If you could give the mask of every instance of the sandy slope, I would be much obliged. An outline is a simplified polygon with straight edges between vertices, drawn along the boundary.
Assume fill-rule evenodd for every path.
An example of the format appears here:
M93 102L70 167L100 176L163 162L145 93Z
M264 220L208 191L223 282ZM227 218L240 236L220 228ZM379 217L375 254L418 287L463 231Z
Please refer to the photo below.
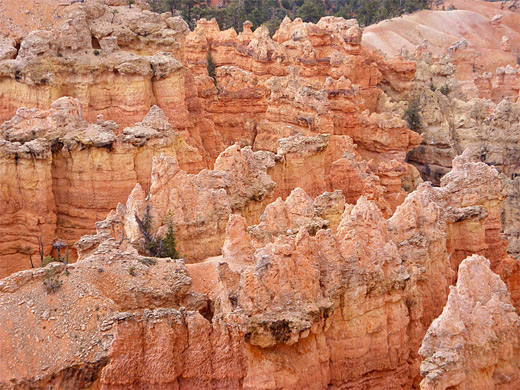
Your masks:
M373 49L380 50L389 55L395 55L404 49L413 53L417 45L427 41L429 50L438 54L444 53L451 44L457 41L466 40L468 44L467 52L473 52L475 64L483 67L487 70L493 70L497 67L515 63L520 44L520 11L514 12L507 9L507 5L501 10L501 3L493 3L475 0L455 0L445 3L446 10L452 3L457 10L447 11L435 11L425 10L409 15L384 21L365 29L363 37L363 44ZM503 36L511 37L512 49L510 53L501 52L500 45ZM497 14L503 14L502 21L499 25L493 25L490 20Z
M64 15L75 0L0 0L0 36L9 36L18 40L25 36L30 32L38 29L47 30L62 23ZM86 2L96 2L108 5L122 6L126 4L126 0L83 0ZM145 0L137 0L135 5L141 8L147 8Z
M29 32L38 29L47 29L60 20L65 7L59 4L69 4L69 1L61 0L4 0L0 2L0 35L7 35L16 38L26 35Z

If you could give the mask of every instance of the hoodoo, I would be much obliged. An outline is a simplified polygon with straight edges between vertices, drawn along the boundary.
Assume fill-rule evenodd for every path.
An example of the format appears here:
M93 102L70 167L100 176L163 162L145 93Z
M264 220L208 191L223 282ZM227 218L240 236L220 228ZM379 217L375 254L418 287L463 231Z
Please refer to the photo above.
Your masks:
M496 3L468 0L429 4L387 1L385 12L369 0L366 9L349 2L281 1L266 13L267 2L178 3L167 0L91 0L63 2L29 0L22 5L6 0L0 9L0 389L267 389L424 389L517 389L520 385L520 212L520 107L519 95L520 5L515 1Z

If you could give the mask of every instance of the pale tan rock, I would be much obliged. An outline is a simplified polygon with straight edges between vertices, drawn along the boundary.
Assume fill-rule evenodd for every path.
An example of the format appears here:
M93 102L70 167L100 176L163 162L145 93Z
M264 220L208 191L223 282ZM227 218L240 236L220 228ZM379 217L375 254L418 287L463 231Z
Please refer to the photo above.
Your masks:
M219 155L214 164L214 169L226 172L229 174L231 180L230 187L228 191L230 195L230 207L234 210L239 210L244 208L251 200L258 201L262 201L277 185L266 172L275 165L274 154L267 152L253 152L249 146L241 149L237 144L229 147Z
M512 50L512 46L510 40L511 39L507 36L503 36L501 41L500 46L501 51L505 52L509 52Z
M338 226L345 207L345 198L340 190L336 190L333 192L326 192L316 197L313 203L314 208L318 216L325 220L329 221L329 227L334 231Z
M56 133L49 136L59 137L65 135L66 132L71 131L80 127L85 127L86 123L82 118L81 109L78 100L71 98L65 97L59 99L52 104L49 110L43 112L35 109L28 109L23 107L18 110L15 116L1 125L0 130L3 138L10 141L26 142L38 138L47 138L49 133Z
M15 58L18 52L14 46L13 42L9 40L5 39L0 39L0 61L11 59Z
M375 166L384 160L404 160L405 152L418 142L418 136L406 130L403 122L387 115L373 115L380 92L378 85L384 73L395 88L404 88L413 70L413 64L397 60L386 61L381 57L363 50L360 45L361 31L354 20L328 17L316 25L286 20L280 29L279 38L271 39L264 28L237 35L233 30L221 31L215 21L201 21L193 33L187 34L186 24L178 17L163 16L131 7L111 8L98 2L91 1L67 7L63 25L50 30L38 31L27 37L20 59L3 63L0 86L6 99L0 104L0 118L10 118L18 106L47 108L51 96L59 96L65 92L78 98L84 118L93 123L100 114L109 122L114 121L119 127L105 126L82 129L67 140L69 150L82 145L111 146L114 136L125 135L123 139L137 147L155 138L157 129L138 124L154 105L161 108L173 127L196 150L187 148L186 158L194 168L190 172L212 167L219 154L229 145L251 146L253 150L266 149L277 152L278 140L295 136L321 137L317 134L329 133L335 139L351 137L359 144L358 151L363 158L375 161L373 173L379 172ZM315 157L313 176L301 175L298 158L291 162L291 153L285 153L289 165L282 183L273 171L273 179L279 183L279 192L273 196L288 196L293 188L300 186L314 197L325 191L335 191L334 180L313 185L314 179L329 173L328 166L345 152L334 139L328 152ZM254 223L269 200L264 193L257 193L263 203L243 212L248 221ZM207 55L210 51L216 64L216 87L207 75ZM389 213L403 195L392 192L385 201ZM381 149L374 140L365 139L367 134L378 133L385 145ZM236 115L237 98L240 102L241 115ZM49 37L58 34L60 39L55 42ZM235 196L238 203L235 207L241 207L242 200ZM308 153L307 163L313 160L312 153ZM292 39L289 30L298 31ZM146 181L138 180L146 187Z
M264 213L260 218L260 224L248 227L248 232L252 237L257 247L263 246L267 243L273 241L278 235L294 235L303 228L313 235L317 230L329 226L329 222L320 217L314 208L312 198L308 195L300 188L295 188L284 202L280 197L267 206Z
M502 14L498 14L494 16L493 17L490 22L494 26L499 26L501 24L503 16Z
M520 346L518 338L518 330L519 318L511 302L506 286L499 276L493 273L489 267L489 261L480 256L474 255L462 261L459 269L457 284L451 289L448 301L441 315L431 325L424 339L420 352L425 358L421 365L421 374L424 378L421 384L421 389L463 389L468 388L491 389L497 388L510 389L516 388L518 384L518 363L520 359Z
M229 218L226 228L226 236L222 250L223 259L231 263L240 262L251 263L253 259L254 249L251 238L247 232L247 226L244 218L233 213Z
M141 119L153 104L158 104L166 108L172 101L172 96L166 103L163 89L183 88L182 65L174 58L161 52L177 53L182 46L183 37L186 32L186 24L181 24L174 18L168 23L160 15L141 10L137 7L121 7L114 9L95 0L65 8L61 24L50 30L38 30L27 35L21 42L16 60L2 61L2 70L0 78L0 89L11 97L2 99L1 120L8 120L19 106L27 106L45 109L59 96L72 95L80 100L85 117L91 122L100 114L123 125L130 125ZM178 101L172 110L178 113L186 108L183 101ZM170 119L176 118L182 123L188 118L167 112ZM117 50L118 46L129 51Z
M110 36L111 37L106 37L101 39L99 42L101 50L105 52L110 53L119 50L118 42L116 37Z
M494 73L496 68L516 64L516 55L514 51L515 42L520 38L520 17L514 6L510 8L480 1L450 0L449 3L435 5L431 8L369 26L365 29L362 42L365 47L381 51L390 57L414 52L417 46L422 44L426 37L428 41L428 50L433 54L427 57L435 62L449 52L450 60L457 68L456 76L465 94L470 97L478 97L479 93L473 82L475 76L484 72ZM510 36L513 48L511 52L503 51L501 41L504 35ZM446 13L449 7L454 8Z
M452 158L469 148L475 159L491 164L511 180L517 176L516 149L519 117L518 106L509 99L500 100L507 96L511 96L518 74L517 69L511 66L497 68L495 76L488 72L476 78L475 83L478 87L480 96L499 101L498 105L486 99L467 99L461 93L450 72L442 70L446 61L432 62L426 59L419 62L416 77L417 84L413 94L419 99L421 125L418 131L424 135L424 142L408 155L408 161L418 169L425 180L431 181L437 186L440 182L440 178L450 170ZM505 204L502 219L509 221L501 227L511 237L508 252L516 256L518 250L515 238L516 222L514 209L508 205L514 203L515 195L509 192L510 199ZM402 112L402 103L387 98L381 105L381 111ZM438 89L450 87L449 93L445 95ZM438 69L433 69L436 63ZM508 189L513 190L512 184Z

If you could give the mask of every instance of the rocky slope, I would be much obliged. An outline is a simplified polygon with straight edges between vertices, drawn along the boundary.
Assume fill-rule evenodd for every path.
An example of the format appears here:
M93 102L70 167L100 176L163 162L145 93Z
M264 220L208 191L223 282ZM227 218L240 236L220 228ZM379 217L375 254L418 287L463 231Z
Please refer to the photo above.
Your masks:
M379 110L392 112L404 115L411 102L416 101L420 125L416 130L424 136L422 144L408 155L408 159L421 173L422 178L438 185L440 178L451 169L451 160L464 150L470 149L476 158L493 165L506 176L508 197L503 206L503 230L509 241L509 252L516 257L520 252L518 231L520 224L517 214L518 188L515 179L518 175L518 125L519 121L518 100L520 88L520 76L517 61L517 38L520 21L520 13L511 2L497 3L474 1L455 1L436 6L438 10L424 11L390 20L368 28L364 33L364 45L377 48L389 54L396 53L398 41L404 45L403 57L416 62L417 69L412 88L399 90L383 87L387 96L380 100ZM393 39L401 35L403 40Z
M519 105L508 98L496 103L489 100L476 98L469 99L463 94L455 77L457 69L446 59L435 59L427 56L418 60L413 88L397 93L386 88L387 94L380 102L379 110L391 112L405 116L406 110L415 100L420 123L416 130L423 135L423 142L407 156L407 161L415 166L420 172L423 179L438 185L442 176L450 170L452 159L466 149L470 150L475 158L494 166L506 177L508 197L503 206L502 218L503 222L503 232L507 235L509 242L509 252L515 256L519 254L518 235L520 223L516 212L518 201L518 187L516 178L519 174L518 165L518 135L520 119ZM450 85L448 93L441 88Z

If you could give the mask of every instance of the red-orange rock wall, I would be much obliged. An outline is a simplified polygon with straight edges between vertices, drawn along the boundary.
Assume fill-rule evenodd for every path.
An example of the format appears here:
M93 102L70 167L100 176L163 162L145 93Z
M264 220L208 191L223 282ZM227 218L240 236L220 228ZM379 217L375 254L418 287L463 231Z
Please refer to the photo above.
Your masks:
M40 257L37 250L38 246L38 236L46 240L54 236L57 222L55 196L54 198L51 170L51 162L49 158L38 158L31 156L18 157L9 153L2 152L0 160L0 186L2 190L0 194L0 253L2 254L0 264L0 277L4 277L12 273L31 267L29 253L31 253L34 266L40 266ZM45 248L47 254L50 249L50 243L46 241Z

